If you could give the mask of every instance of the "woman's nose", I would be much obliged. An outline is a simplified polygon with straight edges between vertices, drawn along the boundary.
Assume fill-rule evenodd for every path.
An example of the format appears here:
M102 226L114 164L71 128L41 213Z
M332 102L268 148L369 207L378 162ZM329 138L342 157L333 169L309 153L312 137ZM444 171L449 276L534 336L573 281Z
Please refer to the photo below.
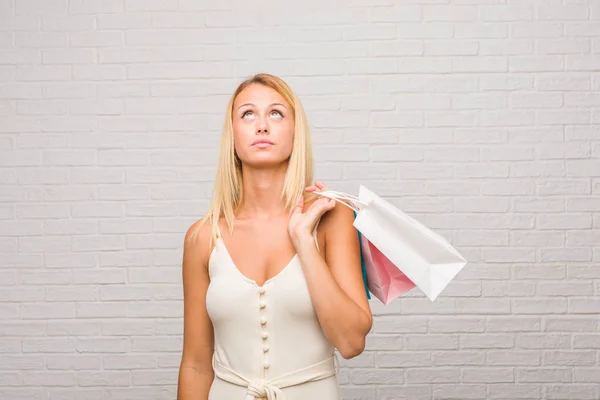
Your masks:
M265 119L260 119L258 123L258 133L268 133L268 127Z

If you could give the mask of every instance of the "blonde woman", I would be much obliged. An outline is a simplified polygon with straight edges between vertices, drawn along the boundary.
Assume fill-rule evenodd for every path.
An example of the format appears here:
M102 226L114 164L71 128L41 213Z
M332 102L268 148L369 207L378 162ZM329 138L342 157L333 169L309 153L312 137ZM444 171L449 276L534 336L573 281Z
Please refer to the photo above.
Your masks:
M232 96L227 108L212 201L208 213L189 228L185 237L183 261L184 315L184 342L179 375L178 400L255 400L339 400L341 396L337 375L338 366L334 348L347 360L358 355L364 350L366 336L372 325L372 317L361 274L359 244L351 210L315 193L327 189L322 182L313 182L313 155L309 129L304 111L297 96L282 79L268 74L259 74L241 83Z

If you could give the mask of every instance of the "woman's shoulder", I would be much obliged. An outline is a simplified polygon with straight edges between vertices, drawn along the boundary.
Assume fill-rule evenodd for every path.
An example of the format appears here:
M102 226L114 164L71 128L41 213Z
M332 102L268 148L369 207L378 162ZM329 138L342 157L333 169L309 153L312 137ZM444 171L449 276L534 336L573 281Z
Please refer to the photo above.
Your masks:
M186 242L192 242L208 238L211 230L210 219L205 216L192 223L187 229L185 234L185 238Z
M340 203L336 201L335 206L324 214L323 215L319 224L320 228L322 225L324 232L333 231L337 231L341 229L348 228L353 224L355 218L354 211L345 205ZM315 196L317 198L321 196Z
M207 261L212 247L212 225L209 217L202 217L190 225L185 233L184 246L184 252L193 253L201 259L206 259Z

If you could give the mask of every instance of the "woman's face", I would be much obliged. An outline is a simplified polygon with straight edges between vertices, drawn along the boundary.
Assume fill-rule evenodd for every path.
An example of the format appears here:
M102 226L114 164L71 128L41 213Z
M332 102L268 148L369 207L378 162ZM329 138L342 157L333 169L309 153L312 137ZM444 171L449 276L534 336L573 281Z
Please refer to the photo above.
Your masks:
M278 92L271 88L258 84L252 84L239 93L234 102L232 117L235 150L242 162L255 167L274 165L285 162L291 154L294 134L294 119L291 107Z

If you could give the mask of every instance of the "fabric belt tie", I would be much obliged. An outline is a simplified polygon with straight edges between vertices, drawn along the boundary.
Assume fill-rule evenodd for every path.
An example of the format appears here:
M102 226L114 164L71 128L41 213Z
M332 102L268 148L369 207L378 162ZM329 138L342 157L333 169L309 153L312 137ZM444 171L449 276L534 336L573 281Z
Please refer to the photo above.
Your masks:
M222 380L235 385L247 388L246 396L244 400L254 400L257 398L265 398L268 400L287 400L281 389L301 384L325 379L338 374L339 370L339 360L336 353L332 357L315 364L269 380L261 379L249 379L217 361L213 355L213 369L217 377Z

